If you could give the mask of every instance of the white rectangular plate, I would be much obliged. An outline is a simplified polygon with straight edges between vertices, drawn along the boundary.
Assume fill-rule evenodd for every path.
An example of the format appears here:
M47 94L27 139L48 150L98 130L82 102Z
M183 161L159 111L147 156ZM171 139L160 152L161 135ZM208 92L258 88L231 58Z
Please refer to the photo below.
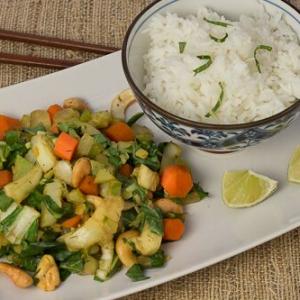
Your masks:
M289 128L264 143L239 153L220 155L207 154L191 147L184 147L186 157L192 167L195 180L199 181L204 188L210 192L210 197L199 203L192 204L187 208L186 225L186 233L181 241L165 245L166 252L172 258L164 268L149 271L148 275L152 277L144 282L132 283L124 274L124 270L105 283L99 283L89 276L73 276L60 286L55 292L45 293L36 288L32 288L24 290L18 289L4 276L0 276L0 299L19 300L80 300L113 299L151 287L184 275L208 266L242 252L295 228L300 224L300 185L287 183L287 168L289 158L294 148L300 143L299 133L300 119ZM109 109L112 98L127 86L121 65L120 52L62 71L0 90L0 112L14 116L19 116L38 108L44 108L53 103L61 103L66 97L77 96L86 99L94 109ZM222 201L221 194L221 183L223 172L232 169L252 169L280 181L279 189L273 196L257 206L246 209L231 209L226 207ZM158 140L171 140L168 136L152 125L150 121L144 118L143 123L152 129ZM139 110L138 104L130 112Z

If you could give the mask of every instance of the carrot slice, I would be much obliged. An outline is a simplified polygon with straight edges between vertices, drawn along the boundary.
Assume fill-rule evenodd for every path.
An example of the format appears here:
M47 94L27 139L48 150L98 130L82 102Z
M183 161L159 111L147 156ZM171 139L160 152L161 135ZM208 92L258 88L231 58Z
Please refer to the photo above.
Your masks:
M55 134L58 134L59 133L59 129L57 125L58 124L53 123L50 129L51 132Z
M87 177L86 175L80 183L79 187L80 191L86 194L91 195L98 195L98 184L95 183L95 177L93 176L88 175Z
M167 218L163 220L164 230L164 234L163 239L165 240L172 241L176 241L180 239L184 233L185 227L184 223L179 219L175 219Z
M188 193L189 193L193 186L193 181L191 173L186 167L179 165L171 165L167 167L166 167L163 172L161 178L161 184L164 189L166 193L172 197L182 197L182 198L186 197Z
M62 132L57 139L55 144L54 151L56 155L62 159L70 161L72 159L73 155L75 152L79 142L78 141L77 139L68 134L64 132Z
M130 141L134 140L135 137L134 132L125 122L118 122L111 125L111 126L107 128L105 132L108 137L112 140L117 142L120 141Z
M20 128L21 126L21 124L19 120L3 115L0 115L0 139L1 141L4 137L6 132L13 129Z
M56 104L52 105L50 105L47 110L47 112L48 112L52 122L53 122L54 117L57 112L63 109L62 108L60 105Z
M7 170L0 170L0 188L4 187L4 186L12 181L12 172Z
M79 224L81 220L81 216L77 215L74 216L66 220L62 223L62 226L65 228L71 228L75 227Z
M119 173L124 176L126 177L130 177L131 174L133 170L133 167L129 164L123 164L125 165L121 165L119 169Z

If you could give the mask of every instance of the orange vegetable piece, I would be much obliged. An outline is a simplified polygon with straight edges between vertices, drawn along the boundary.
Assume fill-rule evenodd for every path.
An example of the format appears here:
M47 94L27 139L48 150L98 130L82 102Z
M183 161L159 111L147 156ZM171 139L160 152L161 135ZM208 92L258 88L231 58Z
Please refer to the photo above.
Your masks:
M62 132L57 139L55 144L54 151L57 156L62 159L70 161L72 159L74 152L75 152L79 142L78 141L77 139L68 134L64 132Z
M47 110L49 114L51 121L53 122L54 117L57 112L63 109L62 108L60 105L56 104L53 105L50 105Z
M182 197L182 198L186 197L188 193L189 193L193 186L193 181L191 173L187 167L179 165L170 165L165 168L162 174L161 179L161 184L167 194L172 197Z
M0 170L0 188L4 187L4 186L12 181L12 172L7 170Z
M131 177L130 176L133 170L133 167L129 164L123 164L125 165L121 165L119 169L120 174L127 177Z
M130 126L129 126L124 122L118 122L111 125L111 126L107 128L105 132L108 137L112 140L117 142L120 141L130 141L134 140L135 136L133 131Z
M185 226L181 219L175 219L167 218L163 220L164 230L164 234L163 239L169 241L175 241L180 240L183 235L185 230Z
M0 115L0 139L1 141L4 137L6 132L13 129L20 128L21 126L21 124L19 120L3 115Z
M93 195L98 195L98 184L95 183L95 177L93 176L88 175L83 178L84 179L80 182L79 187L80 191L84 193L84 194Z
M59 129L57 125L58 124L53 123L50 129L51 132L55 134L58 134L59 133Z
M75 227L79 224L81 220L81 216L77 215L74 216L66 220L62 223L62 226L65 228L71 228Z

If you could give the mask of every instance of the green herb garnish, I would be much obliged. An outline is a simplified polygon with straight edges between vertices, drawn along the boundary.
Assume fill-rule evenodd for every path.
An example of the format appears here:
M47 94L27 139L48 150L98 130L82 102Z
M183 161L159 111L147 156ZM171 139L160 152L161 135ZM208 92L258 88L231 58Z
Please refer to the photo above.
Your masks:
M206 114L205 117L209 118L210 117L217 112L217 111L221 105L223 100L224 94L224 88L222 83L220 82L219 81L219 85L221 89L221 90L217 103L215 105L211 110L211 111Z
M255 48L254 53L254 57L256 65L257 68L259 73L261 73L260 63L259 62L256 56L257 55L257 51L260 50L266 50L270 52L271 50L272 52L272 47L267 45L259 45Z
M38 234L39 222L37 218L31 225L26 234L26 240L30 242L36 242L38 238Z
M81 272L84 266L84 262L82 256L80 252L76 252L73 254L69 255L67 259L62 262L59 266L61 269L65 269L72 273L77 273Z
M63 209L59 206L57 204L51 197L47 195L43 195L43 202L51 214L57 219L58 219L63 216Z
M193 70L194 74L195 75L196 75L201 72L205 70L212 64L212 60L211 56L207 55L201 55L196 57L200 59L200 60L204 59L208 61L207 62Z
M232 26L233 25L225 22L210 20L204 17L203 19L205 19L203 20L211 24L224 27Z
M135 282L136 281L140 281L150 278L144 275L144 271L141 265L137 264L135 264L131 267L130 267L126 273L126 277L127 275L131 280Z
M128 126L132 126L134 124L143 116L144 116L144 113L142 112L138 113L137 113L130 118L127 122Z
M163 267L167 259L167 258L162 249L159 249L156 253L150 256L140 256L138 259L138 261L143 267L148 268L156 268Z
M227 40L228 34L226 33L224 37L220 38L218 38L210 34L209 33L210 38L216 42L221 43L225 42L226 38Z
M141 212L143 212L144 213L145 223L147 223L150 229L150 231L158 235L162 236L163 234L163 221L161 211L157 208L152 208L144 204L142 204L141 208Z
M6 195L3 190L1 191L0 192L0 210L3 212L5 212L13 202L13 199L7 196Z
M208 192L204 191L202 187L198 184L200 183L194 183L193 192L194 190L197 194L199 198L199 200L201 200L208 196L209 194Z
M179 42L179 51L181 55L184 51L186 47L187 43L185 42Z

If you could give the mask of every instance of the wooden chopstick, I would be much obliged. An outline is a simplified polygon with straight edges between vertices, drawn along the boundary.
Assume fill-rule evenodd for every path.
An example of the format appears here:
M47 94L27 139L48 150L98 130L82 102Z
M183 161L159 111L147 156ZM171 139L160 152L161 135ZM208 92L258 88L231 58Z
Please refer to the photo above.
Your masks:
M73 61L67 60L51 59L32 56L22 55L20 55L5 53L0 52L0 63L3 63L19 65L25 65L30 66L48 68L63 69L79 64L84 62L82 61Z
M20 42L37 44L38 45L67 49L82 51L91 52L99 54L106 54L114 52L120 49L117 48L105 46L94 44L79 42L78 41L66 40L52 37L48 37L37 35L6 30L0 29L0 39L2 39Z

